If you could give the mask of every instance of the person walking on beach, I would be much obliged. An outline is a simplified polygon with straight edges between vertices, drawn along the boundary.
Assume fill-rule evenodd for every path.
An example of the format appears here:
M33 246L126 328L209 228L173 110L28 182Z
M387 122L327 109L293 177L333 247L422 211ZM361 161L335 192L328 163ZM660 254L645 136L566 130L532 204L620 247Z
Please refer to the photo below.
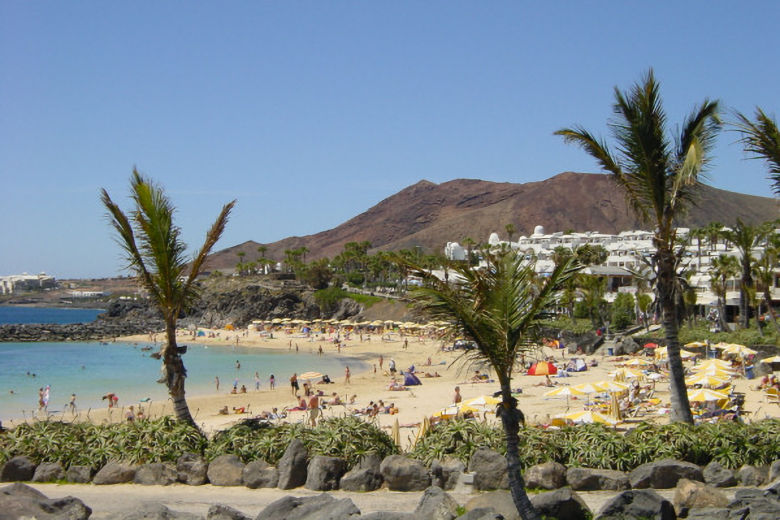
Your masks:
M218 376L215 376L215 380L216 390L218 393L220 385L220 380Z
M258 372L256 370L255 375L255 390L258 391L259 391L260 387L260 377Z
M239 382L238 378L235 378L233 384L233 393L237 393L238 386Z
M396 364L394 360L394 359L391 358L389 362L389 370L391 374L395 374L396 372Z
M384 360L383 355L380 354L379 359L379 364L380 372L383 368L383 364Z
M351 375L349 366L346 366L345 371L345 384L350 384L350 375Z
M46 410L48 409L48 405L50 398L50 385L46 385L45 389L44 387L42 402L43 400L43 409Z
M318 351L318 355L321 356L323 355L323 350L322 345L319 345Z
M317 418L320 414L319 403L319 399L317 393L314 393L310 398L308 404L310 425L315 428Z
M71 413L74 414L76 413L76 394L72 392L68 405L68 407Z
M44 406L44 403L43 398L44 392L43 387L40 387L39 390L38 403L38 407L39 411L43 410Z
M270 390L274 390L275 388L275 377L272 373L269 378L269 386Z
M291 391L292 395L297 395L298 389L299 391L299 386L297 378L297 373L295 373L290 377Z
M454 404L458 404L461 403L462 399L459 386L456 386L454 390L455 391L453 401Z

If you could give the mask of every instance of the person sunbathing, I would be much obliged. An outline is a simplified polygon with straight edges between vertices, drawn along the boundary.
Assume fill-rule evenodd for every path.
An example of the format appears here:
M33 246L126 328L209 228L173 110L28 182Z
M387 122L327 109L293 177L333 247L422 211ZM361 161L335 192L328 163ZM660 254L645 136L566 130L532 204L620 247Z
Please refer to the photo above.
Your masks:
M218 411L218 414L221 415L227 415L229 414L227 405L226 405Z
M300 398L298 405L299 406L288 408L286 409L289 411L303 411L307 410L307 404L305 398Z
M387 413L391 414L389 415L394 415L399 413L399 409L396 407L394 403L391 403L388 409Z
M332 396L334 396L326 403L329 405L342 405L344 404L336 392L333 392Z
M401 391L406 390L406 387L402 384L396 381L392 381L388 386L388 390L393 391Z
M246 408L244 407L233 407L232 409L235 414L242 414L246 413Z

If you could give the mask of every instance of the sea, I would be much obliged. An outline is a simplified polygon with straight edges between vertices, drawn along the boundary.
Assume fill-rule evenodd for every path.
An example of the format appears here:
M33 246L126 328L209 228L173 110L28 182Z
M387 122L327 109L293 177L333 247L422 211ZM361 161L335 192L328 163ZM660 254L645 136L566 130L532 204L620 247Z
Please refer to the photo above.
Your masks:
M79 411L107 406L101 397L112 392L119 397L119 405L137 404L143 400L159 401L167 399L166 386L155 382L160 376L161 362L149 356L159 349L159 344L112 342L44 342L26 343L0 342L0 421L30 417L37 409L39 389L50 385L49 412L55 414L63 411L74 392ZM293 372L315 371L340 377L348 363L353 372L367 368L357 361L332 355L318 356L315 351L318 344L299 337L299 353L269 352L246 347L190 345L183 359L187 370L186 391L188 396L212 394L216 392L215 377L220 379L220 392L228 392L236 379L251 392L255 390L255 371L260 375L260 391L269 390L269 376L274 373L278 385L284 386ZM68 323L92 321L102 310L0 307L0 323ZM8 321L22 318L27 321ZM238 360L241 369L236 369Z

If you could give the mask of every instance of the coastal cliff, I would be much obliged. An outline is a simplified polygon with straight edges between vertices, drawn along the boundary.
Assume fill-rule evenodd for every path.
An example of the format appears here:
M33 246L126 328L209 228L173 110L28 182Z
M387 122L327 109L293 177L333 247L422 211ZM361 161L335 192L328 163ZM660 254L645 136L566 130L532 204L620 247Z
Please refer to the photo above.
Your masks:
M242 329L254 320L269 320L275 318L293 318L306 319L327 318L342 319L354 317L363 311L363 307L352 299L342 299L332 312L323 313L309 290L274 290L258 285L247 284L235 287L207 288L194 308L180 318L178 327L185 328L205 327L210 328L221 328L229 324ZM115 300L94 322L77 324L20 324L0 325L0 342L75 341L105 340L128 335L143 334L164 329L164 323L158 311L145 300Z

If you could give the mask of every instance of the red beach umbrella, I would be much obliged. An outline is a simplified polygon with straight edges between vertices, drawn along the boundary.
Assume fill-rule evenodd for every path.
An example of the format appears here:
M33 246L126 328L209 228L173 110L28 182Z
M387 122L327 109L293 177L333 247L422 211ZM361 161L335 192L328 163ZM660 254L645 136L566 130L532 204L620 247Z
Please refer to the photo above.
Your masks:
M547 362L537 362L532 365L529 369L527 373L529 375L553 375L557 373L558 369L554 364Z
M656 343L648 343L644 345L644 348L654 349L659 347L660 346Z

